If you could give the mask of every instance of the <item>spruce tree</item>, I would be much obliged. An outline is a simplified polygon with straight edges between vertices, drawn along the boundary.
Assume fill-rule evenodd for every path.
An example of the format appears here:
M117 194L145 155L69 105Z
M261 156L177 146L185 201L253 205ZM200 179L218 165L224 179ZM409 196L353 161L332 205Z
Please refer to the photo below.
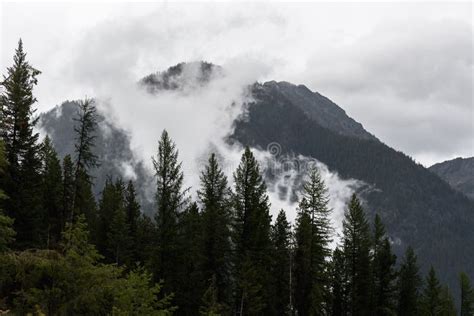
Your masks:
M136 261L148 267L151 272L153 269L153 264L152 260L153 254L155 250L154 248L156 236L156 228L155 224L149 216L143 214L138 218L137 225L137 232L135 245L136 255Z
M373 274L372 290L373 300L373 309L375 315L393 315L395 312L396 306L395 289L396 273L395 269L396 257L392 252L390 242L386 235L385 228L379 216L376 214L374 224L373 262L372 268Z
M130 259L132 264L139 261L138 254L139 250L138 237L138 233L140 217L141 213L140 209L140 205L137 200L136 191L132 181L129 181L126 188L125 193L125 208L126 222L128 225L131 247Z
M36 76L41 73L31 66L26 59L26 54L23 50L23 44L20 38L15 54L13 66L7 68L7 75L3 77L2 92L0 96L1 124L0 130L5 146L8 165L5 175L2 180L4 189L9 198L3 201L3 205L8 215L14 219L14 226L17 233L16 245L21 248L36 247L45 245L45 230L44 212L41 206L41 178L40 171L41 163L39 153L38 134L34 130L37 120L34 116L36 99L33 95L33 89L37 82Z
M448 287L449 286L442 286L440 293L440 304L439 313L436 315L445 316L458 316L455 304L454 299Z
M234 263L236 284L235 295L236 314L242 315L265 313L270 292L270 275L267 269L269 265L271 244L270 235L271 217L269 213L269 203L266 191L266 186L260 173L259 166L257 161L248 146L242 156L240 164L234 174L234 190L232 198L232 203L234 215L234 223L233 240L235 247L235 259Z
M63 172L62 179L62 205L63 215L65 222L70 221L73 213L73 203L75 190L74 171L74 166L70 155L66 155L63 160L62 168Z
M420 290L422 284L422 280L419 274L419 268L417 262L417 258L412 248L411 247L407 247L403 261L400 267L397 287L398 295L398 302L397 311L398 315L418 315L419 308Z
M291 239L291 229L290 224L287 220L286 215L284 210L281 209L272 228L271 234L273 251L272 252L272 264L271 268L272 278L272 290L271 312L275 315L286 315L291 312L290 300L290 295L292 295L290 278L291 276L291 260L290 256L292 255L290 247Z
M131 260L132 246L133 246L130 234L130 229L129 222L127 222L127 216L125 208L124 194L125 188L121 179L117 179L114 185L115 193L114 207L110 223L109 230L107 234L107 243L109 251L113 256L114 262L118 265L126 264L130 266Z
M347 284L348 275L347 277L347 267L343 251L342 251L339 245L333 252L331 268L331 310L330 315L335 316L341 316L348 315L348 311Z
M122 249L120 244L122 237L124 238L128 237L128 227L124 227L126 224L126 220L124 208L123 186L119 179L115 184L109 177L106 181L99 203L97 222L97 233L95 237L95 242L100 253L110 262L117 262L117 255L120 255ZM125 232L121 232L121 228L125 230ZM127 236L119 236L125 233Z
M343 241L344 255L348 270L347 291L348 297L349 313L353 315L366 315L370 314L371 280L371 271L370 267L371 263L370 256L371 240L370 229L363 209L355 193L349 203L348 208L345 213L343 224Z
M329 307L327 303L329 299L330 286L329 265L328 259L331 254L329 246L331 238L330 210L328 206L328 202L327 189L317 169L310 170L308 179L303 186L302 198L299 204L299 210L296 231L295 279L296 278L295 298L296 308L298 313L306 315L319 315L328 313Z
M48 248L54 247L60 242L61 234L65 226L65 215L63 212L63 183L61 165L51 141L47 135L43 142L41 150L42 166L42 176L43 180L42 187L42 198L43 207L45 211L47 227L47 244Z
M202 229L201 222L201 216L197 205L194 201L179 215L179 239L178 260L175 264L178 270L179 278L175 280L173 286L176 288L175 293L180 293L175 297L175 301L182 315L194 315L199 309L202 304L202 296L206 289L202 275L202 270L200 269L201 255L201 233Z
M181 168L181 164L178 160L178 151L175 144L170 138L166 130L164 130L159 141L157 158L153 158L157 187L156 195L157 211L155 215L155 219L157 230L155 250L153 256L153 269L155 280L164 280L164 291L168 293L172 291L179 278L178 273L179 246L178 233L178 218L179 214L185 207L188 201L187 194L187 190L183 189L183 174Z
M474 314L474 291L471 285L469 278L466 273L462 272L460 275L461 300L461 304L460 315L463 316L473 316Z
M421 315L426 316L433 316L438 315L441 311L441 294L442 288L436 275L436 273L433 267L431 267L425 281L425 286L423 290L422 296L420 300L420 309Z
M229 308L231 304L230 300L231 282L230 271L231 249L230 238L231 234L230 230L231 216L229 208L229 203L230 191L227 185L227 180L223 172L219 167L216 156L212 153L205 168L202 172L200 178L201 183L198 195L201 204L202 212L202 246L201 267L204 279L209 288L211 286L210 281L214 282L213 291L215 291L217 303L223 308L225 307Z

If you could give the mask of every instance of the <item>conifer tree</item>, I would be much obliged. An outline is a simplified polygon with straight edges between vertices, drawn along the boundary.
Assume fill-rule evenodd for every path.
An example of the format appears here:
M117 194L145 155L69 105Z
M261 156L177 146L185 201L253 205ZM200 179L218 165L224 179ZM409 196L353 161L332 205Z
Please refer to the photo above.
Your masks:
M208 164L202 172L200 177L201 185L198 194L202 209L202 252L201 261L202 276L208 286L207 287L211 286L210 281L214 282L213 291L215 291L217 303L222 307L230 307L231 304L230 299L231 282L230 273L230 261L231 257L230 230L231 216L229 208L229 203L230 191L227 185L227 179L218 164L216 156L213 152L209 159Z
M440 293L440 304L439 313L436 315L445 316L458 316L455 304L454 299L448 287L449 286L442 286Z
M368 315L370 312L370 306L371 272L370 266L371 262L370 257L371 240L369 224L366 219L364 211L355 193L349 203L348 208L345 213L343 224L343 243L345 260L347 265L348 272L347 289L349 313L353 315Z
M179 217L179 239L178 260L175 264L179 270L179 279L175 280L173 285L176 289L175 293L179 293L175 300L180 312L184 315L194 315L202 304L202 297L205 290L204 281L200 267L201 257L201 217L197 204L194 202L189 205Z
M291 301L290 297L292 294L290 276L291 278L291 251L290 247L291 237L291 228L284 210L281 209L272 228L271 234L273 251L272 252L272 264L271 268L272 278L272 302L271 310L274 315L287 315L291 310L290 301Z
M164 280L164 290L169 293L178 282L178 269L177 265L178 259L179 242L178 237L178 218L179 214L185 207L188 201L187 194L187 190L183 189L183 174L181 168L181 163L178 162L178 151L175 144L170 138L166 130L164 130L159 141L158 148L158 155L153 160L157 185L156 199L157 203L157 211L155 215L155 220L157 229L156 242L156 248L153 255L153 267L155 280Z
M270 235L271 218L269 212L269 205L266 187L259 169L258 163L248 146L242 156L240 164L234 174L234 190L232 199L234 214L234 225L233 239L235 246L235 260L234 264L237 289L235 291L236 313L240 315L265 313L265 309L269 300L270 286L271 286L269 272L266 267L269 267L271 246Z
M396 273L395 269L396 257L392 252L390 242L386 235L385 228L379 216L376 214L374 224L373 262L373 284L372 282L373 305L374 315L394 315L396 307L395 288Z
M78 116L74 118L75 124L74 130L76 135L75 140L74 182L73 213L69 216L72 221L75 213L84 214L92 230L96 224L96 209L95 200L92 191L92 181L89 170L98 166L98 157L94 154L94 150L96 136L95 132L98 121L97 111L93 99L86 99L79 102Z
M117 262L117 252L122 252L116 247L120 247L121 238L120 235L123 234L120 230L125 228L128 239L128 227L124 227L126 221L124 207L123 186L119 180L114 184L110 178L106 180L106 181L99 204L99 207L97 221L97 234L95 237L97 248L102 255L110 262Z
M469 279L466 273L462 272L460 275L461 300L461 304L460 315L463 316L473 316L474 314L474 291L472 287Z
M113 255L114 261L117 265L125 264L130 266L131 260L131 247L133 246L130 234L130 229L129 222L127 222L127 216L125 208L124 194L125 188L120 178L115 183L114 187L115 189L115 197L113 213L110 222L109 230L107 236L107 242L110 253Z
M70 155L66 155L63 160L62 168L63 172L62 179L62 206L63 214L65 222L70 221L73 213L73 204L75 189L74 172L74 168L71 156Z
M141 213L140 209L140 205L137 200L136 191L132 181L129 181L126 188L125 193L125 206L126 222L128 225L131 246L130 253L130 263L134 263L139 261L138 254L139 250L138 237L138 233L140 217Z
M217 291L216 278L212 276L209 286L205 292L202 299L203 303L199 310L201 316L219 316L225 314L226 307L219 303L218 295Z
M17 233L16 243L18 247L23 248L40 246L45 244L44 212L41 206L41 177L39 172L41 165L39 154L38 133L33 131L37 120L34 116L36 99L33 95L33 89L37 82L36 76L41 73L31 66L26 59L26 54L23 50L23 44L20 38L15 54L13 66L7 68L7 74L1 83L3 90L0 96L1 122L0 132L4 141L8 166L3 181L3 187L9 198L3 201L4 208L14 220L14 226Z
M151 272L153 269L153 265L152 259L154 251L154 246L156 242L156 228L155 224L149 216L142 214L139 218L137 222L137 229L136 244L135 248L136 252L136 261L145 265Z
M347 268L343 251L338 246L333 252L331 268L331 306L331 311L330 315L335 316L341 316L348 315L348 308L347 304L348 300L347 295Z
M431 267L425 281L425 285L420 302L420 309L421 315L426 316L433 316L438 315L441 311L441 304L440 300L442 288L436 275L436 273L433 267Z
M61 165L51 141L47 135L43 142L41 150L42 166L42 176L43 180L42 189L43 207L45 211L47 227L47 244L48 248L56 246L59 242L61 237L61 233L65 225L65 215L63 212L63 184Z
M400 267L397 287L398 295L398 302L397 311L398 315L418 315L419 308L420 290L422 284L422 280L419 274L419 268L417 262L417 258L412 248L408 247L406 250L405 255Z
M296 308L298 313L306 315L316 315L328 313L329 308L328 304L330 288L329 263L328 259L331 253L329 246L331 239L330 210L328 206L328 202L327 189L317 169L313 168L309 173L308 179L303 186L302 198L299 205L299 211L296 229L296 240L295 273L296 280L295 297Z

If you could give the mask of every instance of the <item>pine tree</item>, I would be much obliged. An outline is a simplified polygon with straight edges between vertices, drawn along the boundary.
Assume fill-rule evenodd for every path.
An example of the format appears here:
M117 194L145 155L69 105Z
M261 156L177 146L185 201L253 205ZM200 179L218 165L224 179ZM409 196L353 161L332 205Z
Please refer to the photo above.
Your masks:
M123 185L119 179L115 184L109 177L106 181L99 203L97 222L97 233L95 237L95 242L100 253L110 262L117 262L117 253L122 251L116 247L120 247L121 237L120 235L126 233L128 239L129 227L124 227L126 220L124 206ZM126 229L124 233L119 230Z
M338 246L333 252L331 268L331 307L331 311L330 315L335 316L341 316L348 315L348 311L349 309L347 305L348 301L347 294L347 268L343 251Z
M185 208L188 201L186 194L188 190L183 190L183 174L181 170L181 163L178 162L178 153L176 146L170 138L166 130L164 130L159 142L157 159L153 158L153 162L157 181L157 190L156 194L157 208L155 219L157 228L156 247L153 257L153 264L155 280L165 280L164 287L165 292L169 293L178 282L178 266L177 266L179 254L177 253L179 249L178 230L178 214Z
M331 238L330 210L328 206L328 202L327 189L317 169L310 170L308 179L303 186L302 198L299 204L299 211L296 232L295 278L296 276L295 300L298 313L306 315L319 315L328 313L329 307L327 304L329 297L329 284L330 280L328 259L331 254L329 246Z
M176 290L175 292L180 294L176 298L176 303L179 308L181 314L186 315L194 315L202 304L202 296L206 289L202 275L202 270L200 269L201 255L201 229L201 217L197 203L191 203L184 212L179 215L179 241L178 262L175 263L179 271L179 279L174 281Z
M445 316L457 316L457 311L455 305L454 299L448 287L449 286L444 286L441 288L440 295L440 304L439 313L436 315Z
M141 263L148 267L151 272L153 269L153 265L152 258L154 250L154 246L156 234L156 228L154 223L151 218L144 214L142 214L139 218L137 222L137 229L136 244L135 248L137 257L136 261Z
M85 214L87 221L94 233L96 214L96 209L95 200L92 191L92 181L89 170L98 166L98 159L93 151L96 137L95 132L98 121L97 111L93 100L88 99L79 102L79 109L77 115L74 119L76 123L74 129L76 134L75 143L74 181L74 191L72 212L69 216L70 220L74 219L75 214Z
M269 205L266 187L259 169L259 165L248 146L242 156L240 164L234 174L234 191L232 199L234 214L234 227L233 238L235 246L235 260L234 264L237 287L235 291L236 307L237 314L241 315L265 313L266 304L269 300L270 286L270 277L267 268L269 266L271 245L270 236L271 217L269 213Z
M374 224L373 262L373 280L372 284L373 304L374 315L393 315L395 312L395 281L397 276L395 269L396 257L392 252L390 242L386 235L385 228L379 216L376 214Z
M125 193L125 205L126 223L128 224L129 232L131 247L130 252L131 250L130 257L131 263L136 263L134 262L140 261L138 255L139 250L138 237L138 233L140 217L141 216L140 205L137 200L135 188L132 181L129 181Z
M225 313L226 307L219 303L217 286L216 282L216 278L213 276L211 279L209 286L205 292L202 299L203 303L199 311L201 316L219 316Z
M347 284L349 313L353 315L368 315L370 312L370 299L371 295L370 291L371 287L370 250L371 243L370 228L365 216L364 211L355 193L349 203L348 208L345 213L345 217L343 223L343 243L345 260L347 265L348 273L348 280Z
M461 300L461 304L460 315L463 316L473 316L474 314L474 291L471 285L469 278L466 273L462 272L460 275Z
M420 309L421 315L426 316L434 316L439 314L441 310L441 304L440 300L442 288L436 275L436 273L433 267L431 267L428 274L426 278L425 285L422 296L420 302Z
M398 302L397 311L398 315L418 315L419 308L420 290L422 284L422 280L419 274L419 268L417 262L417 258L412 248L408 247L406 250L405 255L400 267L397 287L398 289Z
M63 172L62 179L63 179L62 184L62 202L63 210L66 221L69 219L70 214L72 214L72 210L73 204L72 204L74 197L74 173L73 168L74 170L72 159L70 155L66 155L63 159L62 168Z
M3 186L9 198L3 201L4 208L14 220L14 226L17 233L16 244L21 248L34 247L44 245L45 241L44 213L41 207L41 177L39 172L41 165L39 154L38 133L33 132L37 120L34 116L36 99L33 95L33 89L37 82L36 76L41 74L26 61L26 54L23 50L23 45L21 39L15 52L13 66L7 68L7 73L2 83L3 89L0 99L2 125L0 130L5 146L8 165L3 182Z
M291 310L290 301L290 295L292 295L290 278L291 276L291 251L290 247L291 237L291 228L284 210L280 210L274 225L273 224L271 233L272 241L272 245L273 249L272 254L272 264L271 268L272 278L272 302L271 310L274 315L287 315Z
M47 135L43 142L41 150L42 164L42 176L43 180L42 189L43 207L45 211L47 225L47 244L48 248L53 248L60 242L61 234L65 226L65 215L63 212L63 183L61 165L50 139Z
M227 180L218 163L214 152L210 157L207 165L201 174L201 185L198 194L202 209L202 257L201 267L204 279L208 285L213 279L215 283L213 291L215 291L217 303L223 307L231 305L230 298L231 283L230 274L231 245L230 240L231 235L229 226L231 222L229 207L229 199L230 191L227 185Z

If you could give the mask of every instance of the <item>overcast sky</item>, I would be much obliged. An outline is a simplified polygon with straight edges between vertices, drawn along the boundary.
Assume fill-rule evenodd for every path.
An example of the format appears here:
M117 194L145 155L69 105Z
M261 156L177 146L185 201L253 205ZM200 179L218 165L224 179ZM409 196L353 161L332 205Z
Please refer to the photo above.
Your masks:
M2 2L0 14L1 28L0 64L2 74L11 61L18 38L22 38L31 63L42 71L36 93L41 111L47 110L67 99L77 99L94 95L101 82L131 78L138 79L151 72L164 69L181 61L203 60L224 65L236 60L249 60L258 70L258 80L283 80L305 85L331 99L385 143L408 154L425 165L461 156L474 156L473 55L472 3L462 3L339 3L202 3L97 3L87 2L77 3L41 2Z

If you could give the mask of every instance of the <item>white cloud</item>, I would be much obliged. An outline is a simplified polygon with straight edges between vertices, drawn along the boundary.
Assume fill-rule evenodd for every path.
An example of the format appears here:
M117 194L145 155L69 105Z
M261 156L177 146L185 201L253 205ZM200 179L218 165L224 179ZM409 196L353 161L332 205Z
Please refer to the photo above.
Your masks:
M204 60L224 65L230 64L232 60L264 61L264 71L251 72L253 79L274 79L306 84L337 102L352 116L378 137L397 149L401 149L426 165L437 159L441 160L460 155L474 155L474 117L472 101L472 3L298 3L236 3L114 3L2 3L1 44L0 65L2 69L9 65L17 39L22 36L32 64L43 71L37 91L41 111L48 109L65 100L93 96L100 90L110 90L108 86L115 85L121 88L149 73L183 61ZM252 62L252 69L259 62Z

